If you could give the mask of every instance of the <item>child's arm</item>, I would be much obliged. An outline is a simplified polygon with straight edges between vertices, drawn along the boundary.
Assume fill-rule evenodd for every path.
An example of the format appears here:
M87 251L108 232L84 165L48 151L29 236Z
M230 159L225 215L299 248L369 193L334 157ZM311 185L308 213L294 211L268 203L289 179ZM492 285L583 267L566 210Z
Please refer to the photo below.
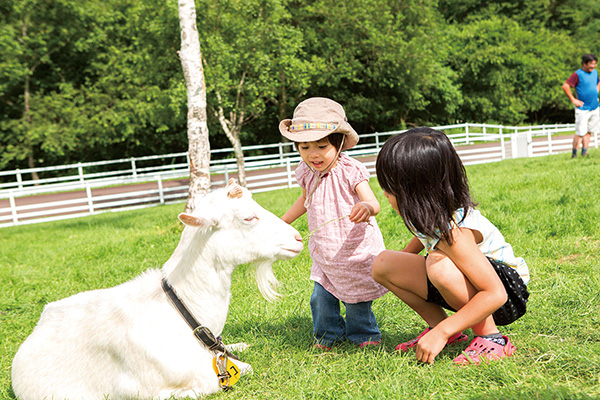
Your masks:
M409 243L402 251L414 254L419 254L424 248L423 244L421 242L417 237L413 237Z
M304 205L306 200L306 194L304 188L302 193L290 208L281 218L285 222L289 224L293 222L307 211Z
M452 234L455 241L450 245L441 239L436 248L449 257L476 291L467 303L454 314L441 322L419 341L419 347L416 353L419 360L425 362L432 363L434 358L444 347L448 338L455 333L465 330L482 321L503 305L506 301L507 295L502 283L484 255L477 246L474 233L469 229L453 229Z
M380 210L380 205L376 198L367 181L361 181L355 188L356 192L361 200L362 201L354 205L349 216L350 221L356 223L367 222L371 216L374 216L378 214Z

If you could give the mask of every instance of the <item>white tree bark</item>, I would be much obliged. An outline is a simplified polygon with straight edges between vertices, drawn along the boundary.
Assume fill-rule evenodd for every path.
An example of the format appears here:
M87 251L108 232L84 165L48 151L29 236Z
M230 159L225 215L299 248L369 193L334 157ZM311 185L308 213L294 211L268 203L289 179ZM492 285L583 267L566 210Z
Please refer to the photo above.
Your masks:
M187 124L190 171L189 192L185 210L189 212L193 211L196 197L207 193L210 189L210 174L209 170L210 156L210 146L206 112L207 108L206 90L199 39L196 23L196 10L194 0L178 0L178 4L181 36L181 49L179 54L186 83L188 107Z
M214 114L218 119L222 128L233 147L238 170L238 180L240 185L246 187L246 181L245 162L241 142L239 135L244 122L244 112L242 111L231 112L229 121L226 117L222 105L222 99L219 91L215 92L218 100L217 109ZM241 85L243 85L243 77L242 79Z

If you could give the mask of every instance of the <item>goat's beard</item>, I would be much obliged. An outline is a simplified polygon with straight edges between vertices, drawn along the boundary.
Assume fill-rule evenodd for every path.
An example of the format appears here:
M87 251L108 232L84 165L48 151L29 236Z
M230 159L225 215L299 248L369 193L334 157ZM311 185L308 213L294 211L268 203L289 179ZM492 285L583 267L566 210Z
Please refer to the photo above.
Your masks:
M270 302L277 300L281 296L276 290L279 283L277 279L273 273L272 266L272 262L266 261L265 262L261 262L256 265L256 279L259 290L265 299Z

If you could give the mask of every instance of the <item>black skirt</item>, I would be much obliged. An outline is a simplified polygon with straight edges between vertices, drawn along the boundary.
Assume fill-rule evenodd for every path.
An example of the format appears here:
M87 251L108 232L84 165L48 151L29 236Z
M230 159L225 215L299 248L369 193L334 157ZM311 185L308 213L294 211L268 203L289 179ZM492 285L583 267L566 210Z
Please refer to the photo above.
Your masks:
M504 286L507 294L507 300L505 304L493 313L495 323L500 326L507 325L515 321L526 313L526 305L529 297L529 293L526 286L521 278L515 268L511 267L504 263L487 257ZM427 277L428 292L427 301L435 303L448 310L455 311L446 301L435 286L431 282Z

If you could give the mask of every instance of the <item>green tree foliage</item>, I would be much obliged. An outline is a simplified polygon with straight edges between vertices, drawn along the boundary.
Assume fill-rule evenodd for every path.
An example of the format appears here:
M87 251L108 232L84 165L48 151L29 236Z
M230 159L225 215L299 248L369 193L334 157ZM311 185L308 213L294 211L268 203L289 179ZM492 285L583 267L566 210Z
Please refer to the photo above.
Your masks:
M0 53L4 55L0 64L0 108L1 150L0 167L13 164L30 157L35 161L29 165L54 163L115 157L115 145L119 145L120 156L171 151L185 141L185 93L183 82L176 73L181 74L177 51L178 22L176 8L153 0L147 0L142 4L132 0L98 1L44 0L24 1L4 0L2 7L7 12L0 31ZM162 135L148 143L146 134L149 130Z
M294 102L302 97L310 86L315 69L302 53L302 32L290 24L290 16L281 0L212 0L198 2L198 26L206 66L205 71L210 108L215 120L220 113L223 123L228 124L227 128L247 143L271 142L273 138L264 136L265 128L258 123L254 129L243 130L244 126L260 118L270 109L281 115ZM222 132L222 126L215 121L210 125L214 141L228 147L232 144L217 137L215 132ZM276 126L271 126L271 131L276 131Z
M492 17L488 19L477 20L457 25L453 34L455 51L449 58L453 69L457 71L464 103L457 117L464 121L477 121L496 122L506 124L518 124L526 121L531 116L552 110L562 104L564 94L556 90L568 77L563 65L578 55L564 51L570 45L567 37L542 28L535 33L525 29L516 22L505 17Z
M446 122L461 103L461 96L452 80L454 73L444 64L449 47L443 33L444 25L432 3L415 0L350 0L342 2L332 0L294 1L293 21L295 25L302 27L306 39L306 51L321 62L320 70L308 94L332 97L344 104L349 118L359 131L368 132L380 129L393 129L420 122Z
M73 146L73 137L66 137L62 140L53 140L52 136L60 119L61 107L56 104L61 101L55 92L84 80L86 66L83 60L92 49L89 38L97 34L91 24L90 14L99 10L85 4L76 7L71 1L35 0L14 1L5 0L2 4L4 18L0 30L0 82L0 97L2 104L0 119L2 160L0 167L13 160L17 161L27 159L30 166L34 164L36 154L46 151L60 155ZM66 93L63 99L69 99L72 93ZM47 113L41 107L48 107ZM45 97L54 95L54 99Z
M92 151L106 151L103 157L114 157L112 147L119 144L121 151L128 155L149 154L159 152L179 151L186 148L186 91L178 55L179 43L179 28L176 4L172 2L124 0L116 0L110 13L105 13L100 21L104 35L98 42L98 54L91 60L93 75L89 76L82 87L84 123L79 125L79 137L86 137L85 147Z
M600 53L600 2L585 0L345 0L196 0L199 33L205 61L211 143L213 148L230 147L215 112L236 129L243 144L270 143L281 139L277 127L278 121L291 116L296 103L309 96L329 96L344 104L351 124L361 133L390 130L415 125L452 123L457 121L517 123L572 122L572 108L559 87L579 65L583 53ZM151 0L0 0L0 169L182 151L187 149L185 84L178 57L179 31L176 2Z

